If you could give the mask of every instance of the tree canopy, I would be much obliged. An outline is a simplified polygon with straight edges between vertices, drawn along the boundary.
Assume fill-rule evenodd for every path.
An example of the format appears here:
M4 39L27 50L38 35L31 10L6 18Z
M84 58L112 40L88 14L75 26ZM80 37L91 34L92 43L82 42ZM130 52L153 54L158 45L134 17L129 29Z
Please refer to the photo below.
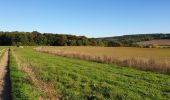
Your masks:
M30 46L35 45L40 45L57 46L98 46L103 45L100 41L93 39L82 36L68 35L60 34L44 33L43 34L36 31L30 32L20 32L14 31L16 32L0 32L0 45L6 46L5 45L9 46L22 45L26 45Z

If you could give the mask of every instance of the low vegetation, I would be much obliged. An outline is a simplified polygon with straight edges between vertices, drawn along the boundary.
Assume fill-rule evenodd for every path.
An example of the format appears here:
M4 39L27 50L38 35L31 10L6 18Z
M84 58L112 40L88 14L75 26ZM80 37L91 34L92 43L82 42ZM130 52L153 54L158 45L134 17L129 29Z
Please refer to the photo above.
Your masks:
M4 54L6 50L5 47L0 47L0 60L1 58Z
M3 49L1 47L0 49L0 59L2 57L3 53Z
M136 70L131 68L123 67L118 66L118 64L105 64L103 62L107 63L112 63L110 59L106 57L109 55L123 57L127 56L132 57L138 56L147 59L152 55L156 61L162 61L166 59L169 61L169 49L151 48L152 49L140 48L122 48L115 48L93 47L68 47L52 47L48 47L49 53L53 53L60 52L60 54L65 54L64 57L59 56L51 54L44 53L33 50L36 47L25 47L21 48L15 47L11 47L9 57L10 78L11 82L11 95L13 100L28 100L47 99L51 99L78 100L91 100L98 99L104 100L108 99L115 100L125 100L129 99L134 100L141 100L145 99L150 100L168 100L170 97L170 76L166 74L157 73L153 72ZM47 47L39 47L35 49L47 50ZM1 46L0 51L3 53L5 49ZM100 64L96 59L104 61ZM31 76L37 79L33 81ZM28 69L24 69L26 64ZM47 84L43 88L42 84ZM93 61L97 62L91 62L93 55ZM74 59L74 57L79 58L81 59ZM65 58L69 56L73 58ZM150 61L152 65L154 61ZM82 54L78 53L81 50ZM137 50L139 52L133 52ZM106 52L100 52L104 50ZM121 52L118 55L118 51ZM98 56L99 58L94 58ZM157 70L162 70L161 68ZM100 58L102 56L104 58ZM54 98L54 94L56 97ZM91 61L84 61L89 60Z
M29 78L27 74L22 71L21 70L18 65L15 58L14 57L11 50L10 49L9 60L10 58L9 62L10 72L11 88L11 96L13 100L37 100L38 96L39 96L39 92L38 89L35 88L31 83Z
M34 49L38 50L37 51L49 53L61 56L73 58L78 58L84 60L92 61L110 64L116 64L120 66L131 67L138 69L149 71L153 71L166 73L170 74L170 55L169 51L170 49L159 49L155 48L151 49L139 48L115 48L97 47L39 47Z
M99 99L118 99L116 100L124 99L122 100L129 99L137 100L150 99L170 99L170 76L168 75L151 72L142 71L124 67L120 67L114 64L104 64L76 59L67 58L48 54L34 51L29 47L25 47L23 48L15 48L15 53L20 61L27 64L32 70L36 75L38 79L48 83L49 82L53 84L57 92L61 99L70 100Z

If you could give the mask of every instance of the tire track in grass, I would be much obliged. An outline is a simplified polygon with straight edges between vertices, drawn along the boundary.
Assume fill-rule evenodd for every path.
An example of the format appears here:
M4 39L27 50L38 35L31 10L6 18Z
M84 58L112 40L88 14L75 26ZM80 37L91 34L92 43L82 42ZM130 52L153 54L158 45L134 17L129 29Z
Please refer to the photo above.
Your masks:
M46 99L54 100L58 100L58 98L56 94L57 94L52 83L48 82L48 83L43 82L43 81L37 79L35 74L32 70L31 68L24 66L22 69L23 71L27 73L30 79L34 85L42 91L47 94L47 98ZM44 99L41 97L39 97L39 100Z
M8 51L5 51L5 52L2 57L0 61L0 99L6 100L10 100L11 99L10 90L10 84L9 69L8 62L9 58L8 55Z
M28 64L25 64L21 63L21 62L18 58L14 52L13 53L13 54L19 66L21 66L21 70L25 72L26 74L27 72L27 76L28 74L30 81L31 79L32 84L34 84L34 86L35 86L39 89L44 93L47 95L42 97L41 96L37 99L39 100L45 100L43 99L48 100L59 100L59 96L58 96L54 86L51 82L48 82L48 83L38 79L37 78L34 72L31 68L26 65Z

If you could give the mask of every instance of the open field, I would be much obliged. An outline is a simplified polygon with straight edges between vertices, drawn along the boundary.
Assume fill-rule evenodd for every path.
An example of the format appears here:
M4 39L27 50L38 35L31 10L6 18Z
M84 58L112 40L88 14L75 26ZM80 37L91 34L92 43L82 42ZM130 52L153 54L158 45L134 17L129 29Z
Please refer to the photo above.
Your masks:
M120 100L131 99L135 100L138 99L170 99L170 75L161 74L150 72L141 71L129 68L121 67L117 66L113 64L104 64L93 62L80 60L76 59L61 57L53 55L37 52L33 50L29 47L24 48L12 48L14 57L13 60L15 59L20 64L16 65L16 62L10 65L11 66L17 66L13 72L14 74L18 70L21 74L16 76L20 77L22 76L21 80L16 82L26 87L23 87L18 86L15 96L19 96L16 94L20 94L20 98L24 97L23 94L29 95L28 98L34 96L34 99L39 98L50 98L48 93L52 93L51 98L55 96L59 99L75 100L86 99L116 99ZM48 84L47 91L43 91L43 84ZM39 86L34 83L39 82ZM24 85L22 82L23 78L24 78ZM9 67L12 69L14 69L13 67Z
M35 100L39 99L40 100L45 99L58 100L62 99L67 100L95 100L93 99L102 100L125 100L129 99L134 100L168 100L170 97L170 76L166 74L136 70L131 68L122 67L114 64L107 64L70 58L63 57L51 54L44 53L35 51L34 48L36 47L23 47L25 48L10 47L9 54L9 58L6 59L6 61L9 60L10 84L10 89L8 88L4 89L10 92L10 93L4 95L11 95L12 100ZM1 58L7 57L7 52L9 51L4 52ZM0 47L1 50L6 47ZM63 48L68 48L67 46ZM85 48L84 46L80 48Z
M45 46L40 48L43 50L48 50L52 52L53 51L62 52L71 53L75 53L86 54L100 56L107 56L124 57L138 57L151 58L155 58L161 60L161 59L164 60L168 59L169 62L170 60L170 52L169 54L170 48L142 48L126 47L101 47L85 46L65 46L55 47L49 46Z
M154 40L148 41L138 42L138 44L145 45L152 45L152 44L160 46L170 46L170 39L166 39L168 40Z
M156 71L161 72L170 73L170 52L169 54L170 48L141 48L123 47L39 47L34 49L41 52L45 52L62 56L74 58L78 58L80 59L93 61L105 63L112 63L127 67L132 67L143 70Z

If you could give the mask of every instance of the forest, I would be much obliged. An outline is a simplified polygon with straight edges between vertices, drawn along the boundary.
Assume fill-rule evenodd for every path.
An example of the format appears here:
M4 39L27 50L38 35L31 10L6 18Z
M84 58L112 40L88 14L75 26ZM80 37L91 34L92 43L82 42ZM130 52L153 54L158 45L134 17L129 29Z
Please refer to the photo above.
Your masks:
M88 38L84 36L67 35L63 34L57 34L47 33L43 33L43 34L36 31L30 32L20 32L14 31L16 32L0 32L0 45L4 46L4 45L8 46L25 45L30 46L39 45L56 46L100 46L104 45L104 43L100 41L93 39Z
M148 34L128 35L112 37L94 38L88 38L84 36L80 36L64 34L45 33L41 33L36 31L30 32L20 32L16 31L12 32L5 32L1 31L0 34L0 45L3 46L17 46L21 45L26 46L34 46L38 45L51 46L99 46L118 47L138 47L138 46L137 42L154 40L165 39L170 39L170 34L167 33L165 34L162 33Z

